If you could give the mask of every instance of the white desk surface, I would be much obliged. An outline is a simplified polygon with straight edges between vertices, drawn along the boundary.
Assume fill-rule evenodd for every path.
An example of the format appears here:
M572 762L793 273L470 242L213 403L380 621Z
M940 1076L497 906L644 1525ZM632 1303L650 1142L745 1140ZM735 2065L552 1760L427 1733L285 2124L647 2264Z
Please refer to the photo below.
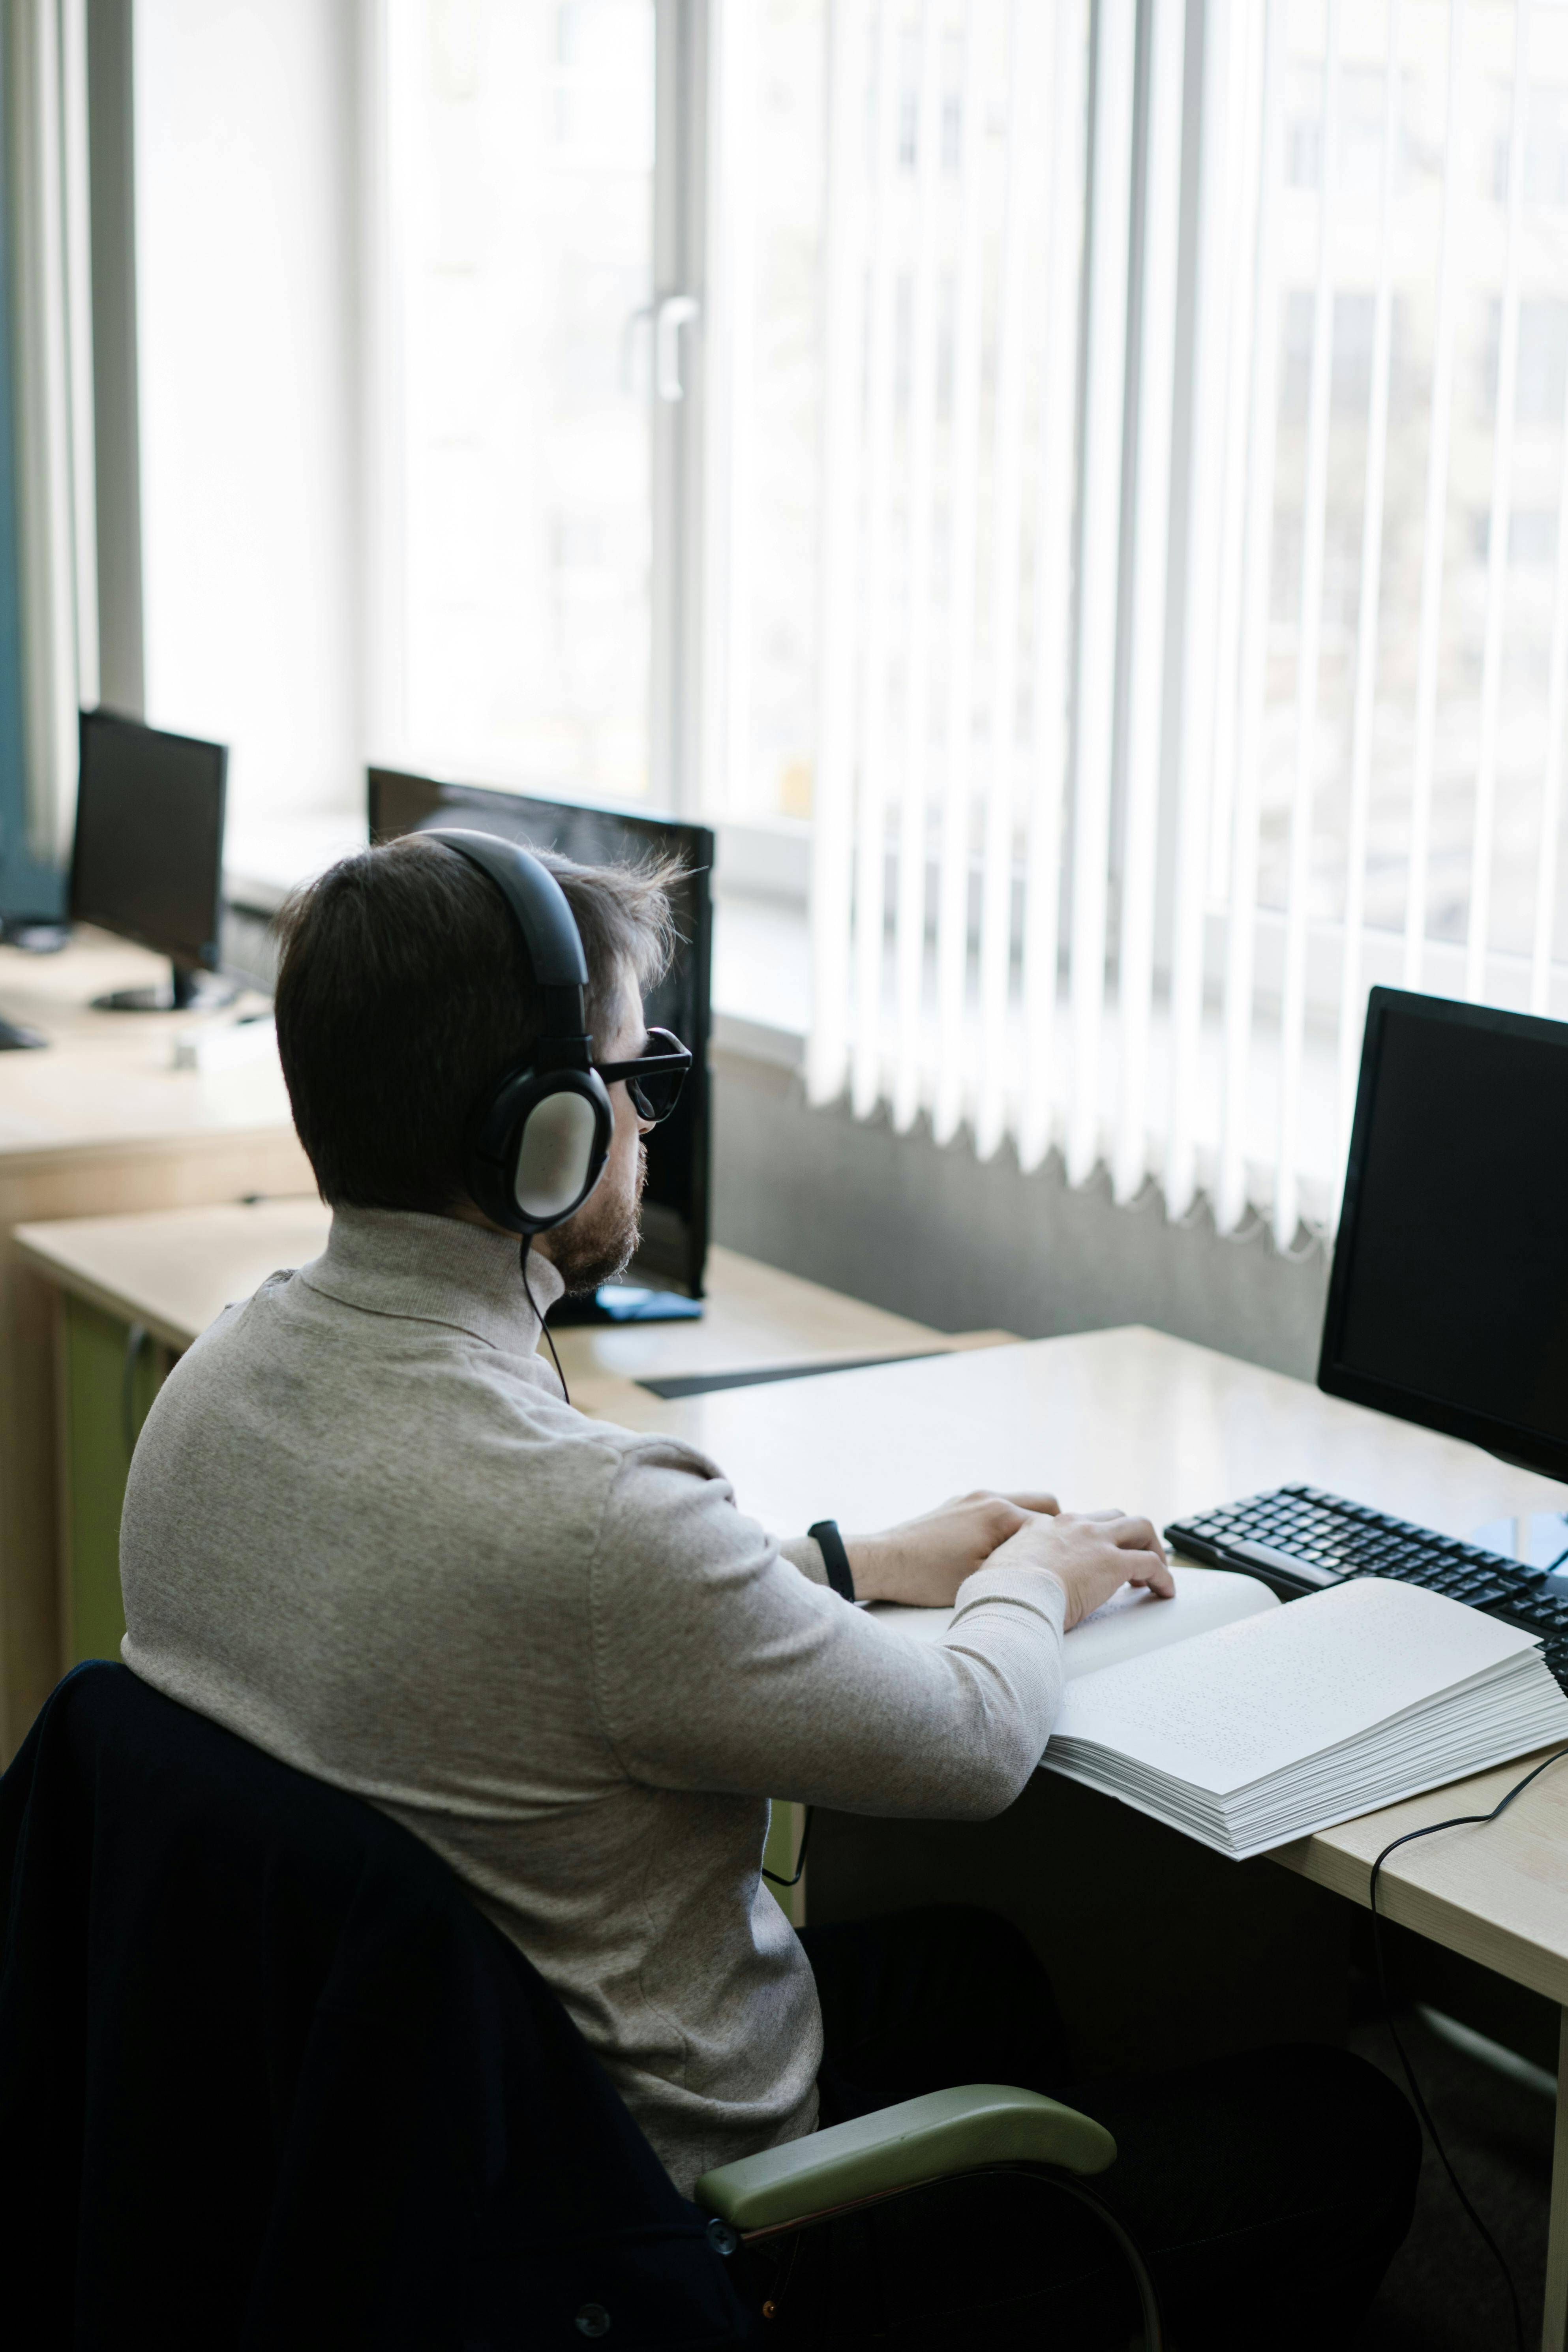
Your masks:
M127 943L84 928L64 951L39 956L0 946L0 1015L43 1034L47 1048L0 1052L0 1157L12 1158L204 1133L292 1127L288 1099L275 1049L235 1069L207 1073L173 1068L173 1035L215 1015L186 1013L132 1014L93 1011L90 999L112 990L167 981L168 962Z
M1048 1486L1069 1509L1117 1505L1163 1521L1278 1484L1309 1482L1454 1534L1508 1511L1564 1507L1568 1489L1502 1465L1460 1443L1323 1395L1308 1384L1150 1329L1132 1326L756 1389L727 1391L661 1404L658 1425L688 1436L722 1464L746 1509L778 1525L829 1511L848 1526L874 1528L925 1508L960 1488Z

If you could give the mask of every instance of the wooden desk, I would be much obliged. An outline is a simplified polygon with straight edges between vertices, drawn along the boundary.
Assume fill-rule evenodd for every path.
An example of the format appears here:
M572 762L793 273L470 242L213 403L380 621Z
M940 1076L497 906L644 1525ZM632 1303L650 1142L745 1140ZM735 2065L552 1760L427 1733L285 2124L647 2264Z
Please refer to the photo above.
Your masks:
M18 1257L10 1237L17 1224L29 1221L238 1199L250 1192L298 1192L310 1182L275 1054L222 1074L174 1070L171 1033L192 1026L195 1014L131 1015L93 1012L89 1000L101 992L166 978L166 963L122 942L86 930L62 953L39 958L0 947L0 1014L43 1033L49 1049L0 1053L0 1761L12 1753L59 1672L55 1385L50 1370L54 1310L51 1291Z
M717 1246L709 1253L707 1297L700 1318L671 1322L566 1327L554 1334L564 1373L579 1408L604 1417L662 1413L666 1403L638 1384L648 1380L697 1379L759 1370L908 1357L1006 1341L1005 1333L946 1334ZM326 1245L331 1213L313 1193L187 1211L78 1219L29 1225L16 1235L21 1260L62 1291L127 1325L136 1323L174 1353L181 1353L227 1304L247 1297L270 1272L307 1262Z
M703 1323L573 1330L562 1336L568 1377L589 1409L686 1436L725 1466L743 1507L777 1528L797 1528L827 1511L851 1528L884 1526L968 1486L1053 1486L1069 1508L1114 1503L1164 1521L1264 1486L1306 1480L1457 1535L1500 1515L1564 1507L1565 1490L1452 1441L1323 1396L1306 1385L1146 1329L1110 1331L981 1350L720 1251L712 1257L713 1301ZM293 1200L171 1215L87 1220L19 1233L16 1246L32 1270L91 1311L142 1323L172 1349L185 1345L226 1300L318 1246L326 1218L316 1202ZM1384 1873L1386 1915L1568 2007L1568 1764L1494 1826L1406 1850ZM1521 1768L1512 1767L1283 1849L1274 1861L1319 1887L1364 1904L1370 1858L1404 1827L1453 1811L1484 1811ZM876 1355L905 1355L941 1349L923 1360L664 1401L634 1385L637 1379ZM1560 2121L1543 2342L1551 2352L1568 2348L1568 2138ZM1223 1895L1265 1865L1232 1865L1177 1840L1193 1880ZM981 1832L942 1827L948 1851L985 1855ZM1152 1827L1105 1798L1092 1800L1141 1839ZM909 1825L862 1825L890 1852ZM1044 1773L1026 1798L1074 1792Z
M1007 1347L974 1357L908 1363L763 1390L719 1392L662 1405L657 1424L685 1435L723 1464L743 1507L776 1526L830 1510L848 1527L878 1528L968 1486L1052 1486L1069 1508L1118 1504L1164 1522L1276 1484L1309 1482L1457 1536L1501 1515L1564 1508L1568 1491L1459 1443L1322 1395L1311 1387L1150 1330L1129 1328ZM1490 1828L1458 1832L1404 1851L1384 1870L1379 1900L1384 1915L1545 1995L1563 2009L1563 2062L1568 2066L1568 1760ZM1527 1767L1522 1761L1282 1849L1272 1860L1321 1887L1365 1906L1372 1858L1406 1826L1488 1809ZM1542 2344L1552 2352L1568 2347L1568 2100L1560 2104ZM927 1869L936 1845L901 1824L874 1825L885 1848L908 1835L915 1873ZM1042 1773L1034 1787L1043 1801L1067 1786ZM910 1900L879 1861L881 1888ZM1191 1847L1192 1868L1207 1871L1211 1857ZM1237 1876L1237 1865L1223 1864L1213 1883ZM942 1892L979 1893L972 1879Z

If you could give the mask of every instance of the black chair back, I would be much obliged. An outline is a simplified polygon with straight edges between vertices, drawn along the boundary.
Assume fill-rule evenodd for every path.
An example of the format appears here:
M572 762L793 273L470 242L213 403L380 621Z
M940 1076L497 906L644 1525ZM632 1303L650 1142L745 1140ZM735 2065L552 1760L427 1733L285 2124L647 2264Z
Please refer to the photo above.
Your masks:
M0 1787L0 2233L7 2322L29 2347L570 2347L604 2334L616 2347L728 2347L752 2340L732 2279L550 1988L423 1843L368 1804L297 1771L151 1689L123 1666L95 1662L73 1671L53 1694Z

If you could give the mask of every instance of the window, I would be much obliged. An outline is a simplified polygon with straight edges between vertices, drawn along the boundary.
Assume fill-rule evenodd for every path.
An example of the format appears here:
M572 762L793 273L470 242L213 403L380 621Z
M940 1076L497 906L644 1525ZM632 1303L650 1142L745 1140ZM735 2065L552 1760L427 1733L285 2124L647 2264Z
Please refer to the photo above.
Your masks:
M375 0L355 65L368 110L363 229L365 381L341 411L366 426L371 743L377 754L588 797L668 803L721 824L721 874L773 894L745 933L757 1003L787 996L810 913L810 1093L1065 1169L1184 1216L1203 1193L1226 1232L1264 1213L1282 1247L1334 1220L1368 984L1380 981L1568 1013L1568 864L1559 853L1568 682L1568 8L1542 0ZM173 557L156 512L228 426L198 348L142 367L181 394L145 431L150 601L193 607L252 677L256 631L280 649L268 707L294 724L282 656L327 629L251 582L252 628L235 630L200 567ZM317 581L341 530L305 466L280 464L278 497L249 485L237 544L310 544ZM147 0L137 40L172 78L200 64L174 0ZM185 173L169 178L159 234L222 248ZM288 336L256 334L281 393L296 376ZM286 209L253 203L249 255ZM314 305L353 343L326 273ZM296 8L299 58L329 19ZM155 270L143 291L149 346L162 314ZM300 336L310 273L287 270ZM225 299L251 301L250 269L223 278ZM244 47L273 19L237 11Z
M654 278L655 15L652 0L569 0L549 6L488 0L388 0L385 85L390 207L383 261L389 278L394 452L383 489L401 524L400 652L381 727L404 757L576 797L640 801L649 791L652 497L648 396Z

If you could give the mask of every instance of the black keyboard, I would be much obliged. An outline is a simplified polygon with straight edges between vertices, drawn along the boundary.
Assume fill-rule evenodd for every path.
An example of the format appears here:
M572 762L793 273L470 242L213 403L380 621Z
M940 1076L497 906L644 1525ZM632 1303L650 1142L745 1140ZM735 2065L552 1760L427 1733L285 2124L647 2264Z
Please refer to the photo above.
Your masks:
M1471 1605L1541 1636L1544 1659L1563 1690L1568 1693L1568 1593L1547 1569L1539 1569L1304 1486L1277 1489L1165 1528L1170 1546L1186 1557L1255 1575L1288 1600L1354 1578L1374 1576L1409 1582Z

